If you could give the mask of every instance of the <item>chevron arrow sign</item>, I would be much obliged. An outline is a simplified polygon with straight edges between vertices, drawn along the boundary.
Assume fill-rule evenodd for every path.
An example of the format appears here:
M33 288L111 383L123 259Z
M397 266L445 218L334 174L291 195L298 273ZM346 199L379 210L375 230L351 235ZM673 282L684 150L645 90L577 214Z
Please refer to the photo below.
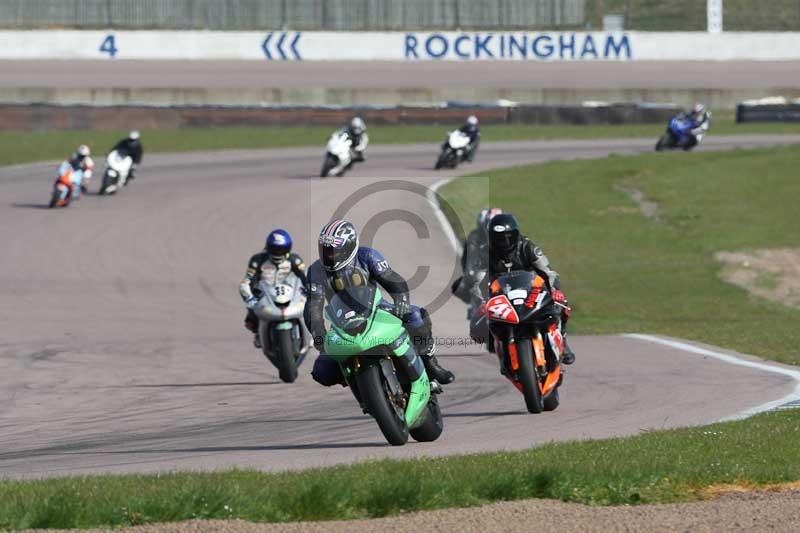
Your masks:
M301 36L301 32L271 32L267 33L261 47L267 60L302 60L298 47Z

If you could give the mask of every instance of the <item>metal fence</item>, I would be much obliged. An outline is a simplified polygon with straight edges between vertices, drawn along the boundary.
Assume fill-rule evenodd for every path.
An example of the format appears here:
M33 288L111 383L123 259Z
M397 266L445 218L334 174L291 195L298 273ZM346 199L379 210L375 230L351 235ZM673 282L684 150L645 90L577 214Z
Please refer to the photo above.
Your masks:
M706 0L586 0L585 11L587 27L601 28L603 14L617 14L625 16L625 29L648 31L703 31L707 30L706 7ZM800 0L723 0L723 27L725 31L800 31Z
M275 29L376 31L401 30L580 28L585 24L584 0L0 0L0 27L8 29L53 28L199 29L220 30L271 30Z

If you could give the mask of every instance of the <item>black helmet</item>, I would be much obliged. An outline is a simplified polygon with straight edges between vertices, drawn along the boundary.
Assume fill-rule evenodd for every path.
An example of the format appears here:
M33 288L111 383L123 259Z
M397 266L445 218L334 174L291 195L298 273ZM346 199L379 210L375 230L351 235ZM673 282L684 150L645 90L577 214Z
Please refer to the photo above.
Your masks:
M495 250L501 254L507 254L514 249L519 241L520 235L519 226L514 216L507 213L502 213L496 215L489 220L488 227L489 240L491 249Z
M324 226L319 236L319 256L323 266L328 272L335 272L351 264L358 251L359 245L358 235L355 228L351 223L344 220L335 220Z

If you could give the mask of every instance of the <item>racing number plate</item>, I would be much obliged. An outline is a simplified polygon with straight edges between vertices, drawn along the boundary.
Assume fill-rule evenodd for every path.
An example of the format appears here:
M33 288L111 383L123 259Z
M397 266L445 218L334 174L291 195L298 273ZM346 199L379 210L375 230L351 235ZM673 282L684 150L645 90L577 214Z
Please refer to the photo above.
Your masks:
M518 314L505 295L499 295L490 299L487 304L486 311L488 319L493 320L506 322L515 324L519 322Z

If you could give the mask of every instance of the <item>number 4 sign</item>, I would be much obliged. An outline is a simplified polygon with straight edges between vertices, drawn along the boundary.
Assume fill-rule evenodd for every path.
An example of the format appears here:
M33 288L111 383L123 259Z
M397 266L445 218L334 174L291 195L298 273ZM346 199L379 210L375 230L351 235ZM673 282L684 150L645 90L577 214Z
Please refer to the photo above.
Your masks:
M116 56L118 50L115 44L115 37L113 33L112 34L108 34L102 42L99 49L100 52L109 54L112 59Z

